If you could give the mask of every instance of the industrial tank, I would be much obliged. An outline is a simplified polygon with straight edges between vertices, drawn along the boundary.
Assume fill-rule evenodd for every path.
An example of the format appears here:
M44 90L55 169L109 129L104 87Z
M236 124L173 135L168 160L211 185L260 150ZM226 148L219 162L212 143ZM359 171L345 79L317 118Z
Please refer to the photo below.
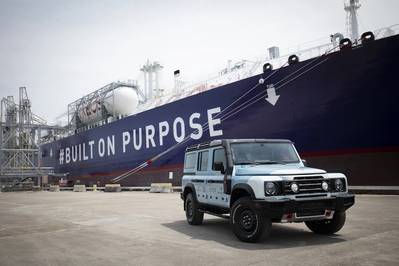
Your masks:
M138 94L136 90L128 87L120 87L116 89L115 88L114 93L110 92L104 99L103 105L104 105L109 114L124 115L129 115L134 113L138 106L139 102Z
M120 115L124 116L129 115L134 113L138 106L139 102L137 91L135 89L128 87L119 87L111 91L110 91L103 97L99 97L95 99L89 103L84 105L78 109L77 113L79 118L82 123L87 124L93 123L104 119L109 116L116 116Z

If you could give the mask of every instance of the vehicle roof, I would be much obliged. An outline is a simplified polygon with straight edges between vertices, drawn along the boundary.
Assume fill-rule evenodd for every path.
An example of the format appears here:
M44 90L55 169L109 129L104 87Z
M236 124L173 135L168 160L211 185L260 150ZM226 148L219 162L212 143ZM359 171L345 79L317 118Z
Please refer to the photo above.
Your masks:
M192 151L199 150L222 145L222 141L225 141L231 143L229 144L240 143L294 143L290 140L286 139L217 139L219 140L214 140L193 145L187 147L185 151Z

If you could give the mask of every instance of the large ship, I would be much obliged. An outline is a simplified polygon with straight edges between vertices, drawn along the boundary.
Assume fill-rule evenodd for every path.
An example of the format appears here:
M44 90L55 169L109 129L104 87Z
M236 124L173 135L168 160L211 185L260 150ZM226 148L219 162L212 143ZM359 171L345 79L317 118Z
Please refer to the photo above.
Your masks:
M340 34L332 35L330 43L280 57L278 48L271 47L269 57L250 63L245 61L228 67L209 81L183 87L176 77L176 90L163 98L157 84L148 83L143 93L135 83L113 83L69 105L70 117L70 134L41 145L41 166L54 167L57 177L72 183L80 182L88 185L115 182L125 186L147 186L154 182L170 182L174 185L180 185L181 180L185 147L218 138L284 138L294 141L299 152L310 166L345 173L351 185L399 185L399 179L395 177L399 171L399 127L397 121L399 110L396 102L399 97L396 75L398 71L399 53L399 35L395 35L395 26L372 32L367 32L355 38L345 38ZM142 70L156 75L161 66L156 63L146 65ZM317 50L321 55L311 56Z

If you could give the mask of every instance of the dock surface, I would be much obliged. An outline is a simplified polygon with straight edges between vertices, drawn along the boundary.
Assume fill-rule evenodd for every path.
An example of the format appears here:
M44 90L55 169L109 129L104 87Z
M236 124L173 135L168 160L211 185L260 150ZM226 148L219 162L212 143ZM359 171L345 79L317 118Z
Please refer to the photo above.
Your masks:
M107 265L273 265L399 265L399 196L391 195L357 195L355 205L348 211L346 224L340 232L333 236L316 235L309 231L304 224L273 224L271 236L262 243L252 244L239 242L231 231L227 220L206 215L202 226L191 226L187 224L179 193L155 194L144 192L127 192L115 193L93 192L11 192L0 194L0 265Z

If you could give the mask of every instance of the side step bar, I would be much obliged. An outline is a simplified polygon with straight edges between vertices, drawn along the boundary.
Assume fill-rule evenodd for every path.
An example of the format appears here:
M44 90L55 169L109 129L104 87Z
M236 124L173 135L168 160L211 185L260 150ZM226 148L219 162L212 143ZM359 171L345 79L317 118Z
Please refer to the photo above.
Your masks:
M230 219L230 216L229 215L221 214L216 213L201 209L199 209L199 211L207 214L215 216L226 219Z

